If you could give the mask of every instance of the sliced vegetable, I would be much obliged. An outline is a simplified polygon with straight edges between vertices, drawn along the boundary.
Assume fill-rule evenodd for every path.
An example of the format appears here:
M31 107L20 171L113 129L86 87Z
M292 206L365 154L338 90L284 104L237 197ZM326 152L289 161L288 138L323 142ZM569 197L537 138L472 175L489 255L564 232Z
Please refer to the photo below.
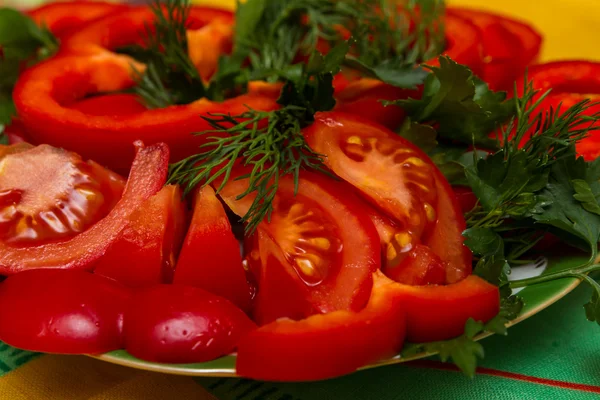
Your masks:
M174 277L174 283L198 287L228 299L245 311L250 310L250 289L243 266L239 242L235 237L223 206L215 195L214 191L209 185L197 191L194 203L194 213L177 264Z
M7 278L0 286L0 305L3 311L0 315L0 340L12 346L31 351L68 354L95 354L123 348L123 313L131 295L128 289L112 280L83 271L71 270L34 270L21 272Z
M468 276L471 270L471 255L463 244L464 219L449 185L441 173L424 153L409 142L382 127L353 116L340 113L319 113L314 124L304 130L304 135L311 149L326 156L324 163L336 174L351 184L366 198L387 216L398 229L381 240L385 242L385 254L384 267L399 267L417 244L427 245L445 264L447 283L454 283Z
M169 151L167 146L162 144L146 147L140 142L136 142L137 152L123 196L108 215L83 232L70 239L56 243L50 243L32 246L14 247L0 241L0 273L5 274L12 274L28 269L40 268L91 269L95 261L103 255L125 227L130 216L144 201L159 191L165 182L168 166Z
M195 152L198 146L207 140L205 135L190 137L190 133L208 130L212 127L200 116L222 112L235 114L244 112L250 107L260 110L276 108L275 95L267 96L261 87L255 96L250 87L249 93L218 103L201 99L191 104L151 110L125 115L96 115L71 109L71 105L87 96L121 90L131 87L135 82L131 75L132 60L128 57L109 53L102 53L94 56L82 57L63 57L52 59L25 72L20 78L14 91L14 99L20 118L34 141L65 147L119 171L127 171L133 157L131 142L140 139L149 144L163 142L169 145L173 160L178 160Z
M134 356L149 361L169 363L187 363L209 361L232 352L241 338L257 326L239 309L227 300L198 288L174 284L172 285L160 285L140 290L134 294L124 316L125 349Z
M184 204L179 186L167 185L156 194L148 199L130 216L126 227L107 251L94 266L94 273L106 276L116 280L130 287L145 287L153 284L168 283L172 281L176 261L185 232L186 225Z
M332 378L353 372L363 366L397 354L402 346L406 329L403 304L396 285L381 275L376 273L374 277L374 287L368 303L364 309L358 312L346 311L338 311L323 315L315 315L300 321L282 319L261 327L242 338L238 346L236 369L239 375L254 379L273 381L306 381Z
M360 310L367 302L372 284L371 275L379 266L379 244L376 230L362 208L362 202L351 194L345 184L331 180L322 175L305 172L300 175L296 196L293 176L280 177L270 221L263 221L259 226L258 249L261 261L261 267L256 279L259 288L255 305L255 318L261 325L282 317L302 318L316 312L323 313L341 310ZM249 195L236 202L237 196L247 189L247 179L241 180L231 180L219 194L235 213L241 216L246 214L253 200ZM288 297L280 297L283 292L289 293ZM239 171L235 176L243 176Z
M111 14L123 12L130 8L123 4L118 4L99 1L90 2L72 1L61 2L49 3L29 11L27 13L37 24L45 27L51 31L54 35L61 39L93 21Z
M26 144L20 144L0 149L0 210L2 217L0 221L0 240L11 245L25 245L40 244L70 238L84 231L108 214L121 197L125 181L118 175L105 169L92 161L84 162L78 154L44 145L36 147Z
M135 94L105 94L82 99L71 104L68 104L68 108L79 111L85 114L93 116L106 116L111 117L129 115L142 112L148 109Z

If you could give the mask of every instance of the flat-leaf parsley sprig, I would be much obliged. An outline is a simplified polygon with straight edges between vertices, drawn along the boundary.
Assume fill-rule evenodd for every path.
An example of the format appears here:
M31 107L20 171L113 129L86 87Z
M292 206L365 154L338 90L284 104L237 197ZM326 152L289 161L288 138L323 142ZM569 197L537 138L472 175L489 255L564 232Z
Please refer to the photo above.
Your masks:
M169 182L182 184L186 194L198 185L207 185L220 178L222 182L217 189L218 193L231 178L231 173L238 160L251 168L250 174L236 179L249 178L249 188L237 198L242 198L251 194L255 195L250 209L243 219L247 224L246 229L251 233L261 221L270 217L273 207L272 203L278 188L279 179L285 175L293 175L297 188L300 171L304 169L311 169L326 172L319 154L314 153L307 145L300 130L314 121L315 112L331 110L335 104L333 97L332 80L349 48L349 43L342 43L332 50L324 57L317 51L306 65L300 65L301 71L299 75L283 71L280 76L287 76L279 101L283 108L273 111L259 111L250 109L243 114L234 116L220 114L203 117L216 129L198 133L200 135L221 134L217 136L207 136L208 142L201 146L199 153L172 165L170 171Z

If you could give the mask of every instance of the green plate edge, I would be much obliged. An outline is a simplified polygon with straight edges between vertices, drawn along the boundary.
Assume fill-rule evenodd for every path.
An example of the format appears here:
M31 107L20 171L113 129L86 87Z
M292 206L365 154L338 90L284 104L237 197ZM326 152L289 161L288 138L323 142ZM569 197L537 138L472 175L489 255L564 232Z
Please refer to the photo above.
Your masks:
M108 362L137 369L170 374L188 376L223 377L237 377L235 367L236 355L229 355L209 362L189 364L168 364L156 363L140 360L123 350L119 350L92 357ZM562 298L578 286L580 280L573 278L566 278L524 288L519 294L524 300L525 305L518 317L508 323L508 328L536 314ZM550 259L545 273L572 268L587 262L586 257L569 256ZM436 353L422 353L408 358L400 358L399 356L370 365L364 369L400 363L430 356ZM475 339L480 340L491 335L489 332L480 335Z

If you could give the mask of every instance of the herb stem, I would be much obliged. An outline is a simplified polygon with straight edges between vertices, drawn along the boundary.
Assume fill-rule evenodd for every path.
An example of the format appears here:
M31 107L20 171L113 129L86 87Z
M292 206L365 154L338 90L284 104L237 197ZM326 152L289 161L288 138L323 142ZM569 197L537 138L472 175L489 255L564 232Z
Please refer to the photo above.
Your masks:
M509 283L510 287L514 289L552 281L557 279L570 278L575 278L588 281L592 286L596 282L586 274L599 270L600 270L600 264L594 264L590 265L586 264L582 266L564 271L560 271L536 277L512 281Z

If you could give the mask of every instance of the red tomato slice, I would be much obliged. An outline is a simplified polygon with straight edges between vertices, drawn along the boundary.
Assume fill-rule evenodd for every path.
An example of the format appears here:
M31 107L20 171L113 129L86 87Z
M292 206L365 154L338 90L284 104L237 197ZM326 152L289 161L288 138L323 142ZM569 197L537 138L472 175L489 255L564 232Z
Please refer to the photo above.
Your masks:
M12 274L29 268L59 268L70 269L75 268L90 269L95 261L102 256L124 228L129 217L143 202L161 189L165 182L168 169L169 150L163 143L145 148L141 142L136 142L137 152L123 196L106 216L85 231L67 240L56 243L49 243L35 246L13 247L0 241L0 274ZM52 182L56 183L56 176L52 176ZM30 175L25 179L31 179Z
M347 114L333 113L318 113L315 123L303 131L308 144L317 153L325 155L325 163L332 171L355 187L366 198L401 228L389 238L381 238L386 244L384 266L388 260L396 265L400 253L408 254L418 244L427 245L446 265L446 283L453 283L465 278L471 271L471 254L463 244L462 232L465 228L464 218L448 183L440 172L426 155L414 145L381 126Z
M240 338L257 327L243 312L227 300L198 288L173 284L175 285L160 285L138 291L133 295L129 307L125 310L124 323L125 349L133 355L144 360L167 363L188 363L209 361L232 352Z
M12 346L31 351L70 354L93 354L106 352L122 348L123 312L130 298L130 292L123 286L112 280L83 271L71 270L33 270L22 272L9 277L0 285L0 307L4 310L0 314L0 340Z
M39 244L72 237L88 228L108 214L120 198L124 188L123 178L91 161L85 162L77 154L45 145L34 147L26 143L8 148L0 149L0 220L0 240L11 245Z
M199 190L195 197L193 217L180 254L174 276L174 283L198 287L228 299L247 312L250 308L251 300L250 296L251 292L242 263L239 242L234 236L228 219L223 206L217 198L212 188L208 186Z
M463 8L449 7L447 13L469 20L479 28L483 44L483 55L484 69L481 77L488 83L493 90L512 90L515 81L523 76L526 67L534 62L540 50L542 39L540 35L528 24L502 16L482 11Z
M69 108L80 111L88 115L101 116L115 116L128 115L142 112L148 109L141 103L141 101L137 95L129 94L108 94L93 97L78 101L70 105Z
M172 279L176 261L185 232L185 210L181 192L178 186L169 185L164 187L156 194L147 200L130 216L127 227L123 230L120 236L94 266L94 272L114 279L130 287L140 287L163 283L170 283Z
M260 323L265 323L281 317L305 317L315 312L325 313L340 310L359 310L366 304L372 283L370 274L379 267L380 254L376 230L362 209L361 201L348 192L349 187L319 174L305 173L300 178L297 195L294 197L294 183L291 176L283 177L280 181L270 222L263 221L259 226L259 251L262 265L260 274L257 278L258 290L255 308L255 318ZM236 196L245 191L246 180L230 181L220 194L224 200L237 215L245 215L252 200L249 196L235 202ZM270 283L281 282L279 290L273 290ZM290 296L279 297L283 293L294 293ZM282 306L281 302L287 302L289 306ZM243 175L237 172L234 176Z
M38 24L46 27L56 36L62 39L70 33L82 27L83 25L92 21L111 14L124 11L130 9L126 5L97 1L92 2L70 1L47 4L35 9L28 11L28 15Z
M239 342L236 369L238 374L254 379L273 381L304 381L326 379L350 373L363 366L396 355L400 350L404 341L405 325L404 308L395 284L375 273L373 290L368 303L364 309L358 312L346 311L338 311L323 315L315 315L300 321L295 321L284 319L273 322L249 333Z

